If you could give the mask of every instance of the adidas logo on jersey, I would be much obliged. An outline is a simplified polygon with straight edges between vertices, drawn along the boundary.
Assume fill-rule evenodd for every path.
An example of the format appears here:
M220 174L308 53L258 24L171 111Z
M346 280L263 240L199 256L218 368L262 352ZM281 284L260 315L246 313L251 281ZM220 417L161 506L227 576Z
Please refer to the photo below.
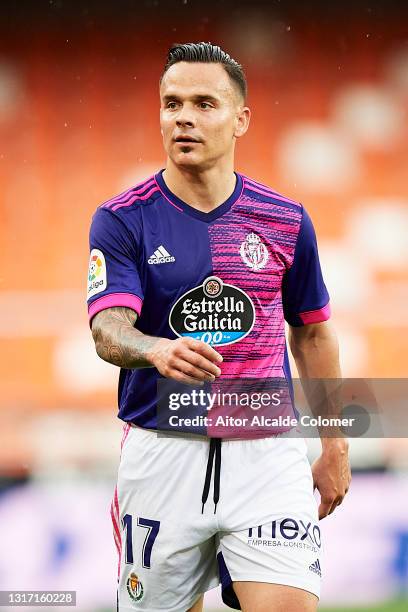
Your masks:
M315 573L319 576L321 577L321 568L320 563L318 558L316 561L309 566L309 570Z
M161 245L150 257L148 260L148 264L154 265L157 264L161 264L166 263L175 262L175 257L173 256Z

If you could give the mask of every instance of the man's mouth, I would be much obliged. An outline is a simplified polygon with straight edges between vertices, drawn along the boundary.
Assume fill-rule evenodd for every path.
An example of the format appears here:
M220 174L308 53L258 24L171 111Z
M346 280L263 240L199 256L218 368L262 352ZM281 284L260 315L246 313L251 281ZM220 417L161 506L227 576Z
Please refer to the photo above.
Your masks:
M179 136L174 139L176 141L174 142L185 144L198 143L201 141L200 140L190 136L184 135L183 136Z

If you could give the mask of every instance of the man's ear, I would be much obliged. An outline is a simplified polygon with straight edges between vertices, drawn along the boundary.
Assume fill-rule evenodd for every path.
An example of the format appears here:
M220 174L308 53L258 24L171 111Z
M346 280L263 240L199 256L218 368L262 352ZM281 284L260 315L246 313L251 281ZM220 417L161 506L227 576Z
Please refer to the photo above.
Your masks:
M237 119L236 126L234 134L235 137L239 137L244 135L248 129L251 115L251 111L248 107L244 107L239 110L237 115Z

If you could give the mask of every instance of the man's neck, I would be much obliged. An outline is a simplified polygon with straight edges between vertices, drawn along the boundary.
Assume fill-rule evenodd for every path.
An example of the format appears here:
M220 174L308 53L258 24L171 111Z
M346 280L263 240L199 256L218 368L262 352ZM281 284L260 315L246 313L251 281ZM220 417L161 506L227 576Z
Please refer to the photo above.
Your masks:
M227 200L232 194L236 185L236 177L232 167L226 168L216 167L200 172L175 166L169 159L163 176L167 186L176 196L191 206L203 212L210 212Z

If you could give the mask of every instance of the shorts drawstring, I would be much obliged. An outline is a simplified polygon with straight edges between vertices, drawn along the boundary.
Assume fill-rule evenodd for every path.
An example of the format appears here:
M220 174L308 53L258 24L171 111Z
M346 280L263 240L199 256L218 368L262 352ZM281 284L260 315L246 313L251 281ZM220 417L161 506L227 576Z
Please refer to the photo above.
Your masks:
M202 515L203 513L205 504L208 498L209 491L214 460L215 456L214 483L214 491L213 495L214 507L214 515L216 512L217 506L220 496L220 483L221 461L221 446L222 438L210 438L209 452L204 485L202 496Z

